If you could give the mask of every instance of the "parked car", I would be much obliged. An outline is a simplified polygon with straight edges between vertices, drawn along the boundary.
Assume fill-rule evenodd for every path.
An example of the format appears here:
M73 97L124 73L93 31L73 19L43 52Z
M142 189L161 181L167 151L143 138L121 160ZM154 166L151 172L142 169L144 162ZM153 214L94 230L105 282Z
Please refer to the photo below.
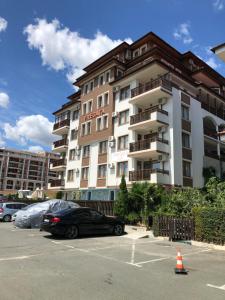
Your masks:
M0 220L4 221L5 222L10 222L12 218L12 215L23 208L27 206L27 204L18 202L6 202L4 203L0 203Z
M73 202L59 199L54 199L46 201L37 203L29 205L26 209L18 211L15 218L14 219L14 224L16 227L23 228L40 228L43 219L43 215L47 213L54 213L65 209L79 207L79 205Z
M62 235L69 239L73 239L78 237L78 235L101 234L114 234L118 236L123 234L124 232L125 223L117 217L106 216L96 210L89 208L85 207L76 208L63 210L56 213L48 213L43 216L43 221L41 225L41 230L46 231L54 235Z
M7 202L8 200L9 199L5 196L1 195L0 198L0 203L3 202Z

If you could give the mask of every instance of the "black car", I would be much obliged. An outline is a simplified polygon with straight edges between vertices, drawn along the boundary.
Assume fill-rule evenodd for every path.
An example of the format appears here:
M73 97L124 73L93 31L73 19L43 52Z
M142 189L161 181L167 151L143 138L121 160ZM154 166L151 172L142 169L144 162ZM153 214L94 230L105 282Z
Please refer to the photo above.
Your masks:
M117 217L106 216L94 209L83 207L81 208L75 208L63 210L53 214L45 214L43 217L43 221L41 225L41 230L49 232L53 235L61 235L66 237L70 239L74 239L79 235L104 234L114 234L118 236L124 234L124 229L125 223Z

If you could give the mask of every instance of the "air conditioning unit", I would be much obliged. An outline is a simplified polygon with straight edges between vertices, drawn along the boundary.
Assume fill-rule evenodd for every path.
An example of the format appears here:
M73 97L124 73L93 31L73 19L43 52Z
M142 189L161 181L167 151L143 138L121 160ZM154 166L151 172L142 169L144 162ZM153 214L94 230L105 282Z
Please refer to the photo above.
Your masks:
M108 166L110 169L114 169L115 168L115 164L113 163L109 163Z
M158 130L159 133L165 133L167 131L167 127L163 126L165 127L159 127Z
M76 131L78 131L78 126L77 126L73 129Z
M109 136L109 142L111 142L115 141L115 137L113 136Z
M79 168L75 168L75 172L77 175L80 171Z
M168 160L168 155L164 154L158 156L158 161L164 161Z
M75 148L75 150L80 151L81 150L81 146L77 145Z
M112 117L114 117L114 118L118 116L118 112L112 112Z
M161 105L162 105L166 104L167 100L166 98L162 98L158 99L158 104Z
M113 92L118 92L120 90L120 86L117 86L113 87Z

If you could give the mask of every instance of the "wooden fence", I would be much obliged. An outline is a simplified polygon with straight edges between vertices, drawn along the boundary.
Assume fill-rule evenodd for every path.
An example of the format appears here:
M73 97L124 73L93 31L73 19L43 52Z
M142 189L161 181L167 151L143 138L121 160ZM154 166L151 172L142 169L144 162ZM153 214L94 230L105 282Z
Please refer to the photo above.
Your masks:
M154 217L153 223L153 227L154 233L156 236L162 236L169 237L169 240L194 240L195 236L195 228L194 219L190 218L179 218L164 216L156 216L158 217Z

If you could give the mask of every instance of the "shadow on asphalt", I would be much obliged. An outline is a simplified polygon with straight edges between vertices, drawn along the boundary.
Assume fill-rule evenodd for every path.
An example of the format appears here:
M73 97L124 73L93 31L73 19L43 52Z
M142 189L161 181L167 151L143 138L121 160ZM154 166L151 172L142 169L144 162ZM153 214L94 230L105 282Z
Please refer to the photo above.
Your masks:
M79 236L75 239L78 240L87 239L98 238L111 237L115 237L115 235L111 234L95 234L93 235L85 235ZM44 235L43 237L47 239L56 240L72 240L63 236L58 235L54 235L48 234L50 235ZM127 235L127 232L123 232L125 233L120 236L124 236Z

